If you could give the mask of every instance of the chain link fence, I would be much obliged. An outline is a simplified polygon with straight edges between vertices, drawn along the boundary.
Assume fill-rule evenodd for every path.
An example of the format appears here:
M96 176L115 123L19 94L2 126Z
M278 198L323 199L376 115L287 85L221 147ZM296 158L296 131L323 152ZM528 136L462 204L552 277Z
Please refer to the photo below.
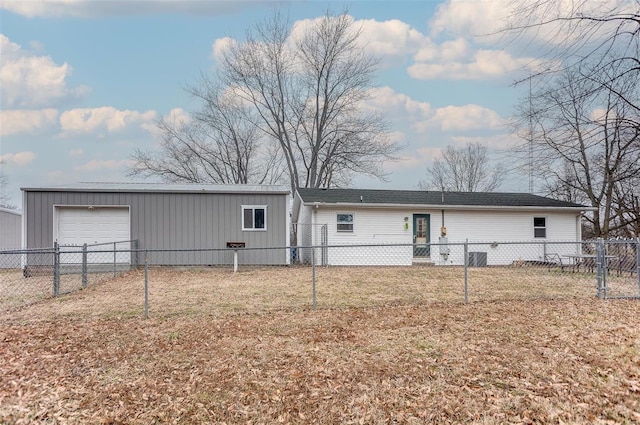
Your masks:
M13 309L35 303L51 297L58 297L76 292L89 286L115 278L124 273L139 268L138 257L137 240L78 246L65 246L56 244L51 248L20 250L0 251L0 311Z
M421 245L405 244L383 245L328 245L296 247L164 250L140 250L135 240L90 246L0 252L0 312L15 320L53 320L60 317L161 317L196 314L258 313L267 311L424 304L445 302L470 303L487 301L583 298L640 298L640 241L598 241L580 242L457 242ZM292 264L285 266L287 255Z

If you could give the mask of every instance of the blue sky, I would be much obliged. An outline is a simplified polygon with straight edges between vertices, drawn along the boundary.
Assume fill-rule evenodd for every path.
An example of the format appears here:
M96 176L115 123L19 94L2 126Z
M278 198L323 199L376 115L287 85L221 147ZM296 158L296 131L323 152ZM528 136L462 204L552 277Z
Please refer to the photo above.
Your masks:
M195 82L201 72L215 70L214 46L226 37L242 42L246 29L273 12L276 3L258 0L249 2L154 0L133 1L59 0L0 0L0 155L13 203L21 205L19 188L91 181L126 181L125 168L134 149L152 150L156 144L155 120L167 115L182 116L198 106L185 92L184 87ZM525 93L525 88L511 85L540 64L528 39L519 44L484 35L503 25L506 0L450 0L446 1L356 1L350 2L292 1L279 4L294 21L319 17L329 8L338 12L347 7L355 22L362 27L362 37L371 53L382 56L375 94L370 106L384 112L395 138L405 146L399 161L386 164L387 182L358 177L353 184L358 187L412 189L423 178L430 162L448 145L460 146L469 141L483 143L496 153L518 140L507 126L515 104ZM514 172L502 190L528 190L527 177Z

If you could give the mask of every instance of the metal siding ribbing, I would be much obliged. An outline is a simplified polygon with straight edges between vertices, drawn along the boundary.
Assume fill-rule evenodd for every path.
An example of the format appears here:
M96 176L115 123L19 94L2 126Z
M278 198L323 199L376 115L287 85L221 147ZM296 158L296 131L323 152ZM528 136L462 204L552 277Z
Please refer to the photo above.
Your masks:
M21 223L22 219L21 215L11 212L1 211L0 209L0 249L21 249Z
M253 193L249 194L233 193L217 193L101 192L87 192L41 191L30 190L25 192L27 231L26 248L50 247L53 243L54 206L112 206L121 205L130 207L131 239L138 239L140 249L217 249L226 248L226 242L244 241L250 248L281 247L286 245L286 194ZM242 205L267 205L267 231L242 231ZM267 251L247 251L241 255L241 262L251 264L283 264L285 256L279 250ZM160 263L176 264L181 263L215 264L229 261L222 253L218 259L189 253L187 260L176 258L175 252L154 257Z

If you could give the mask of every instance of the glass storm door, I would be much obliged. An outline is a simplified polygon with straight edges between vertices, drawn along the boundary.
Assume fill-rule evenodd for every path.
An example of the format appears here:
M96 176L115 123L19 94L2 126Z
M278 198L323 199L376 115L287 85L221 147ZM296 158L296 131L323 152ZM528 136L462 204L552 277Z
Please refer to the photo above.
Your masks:
M414 257L429 257L430 255L429 237L430 229L430 218L428 214L413 214L413 235L414 251L413 253Z

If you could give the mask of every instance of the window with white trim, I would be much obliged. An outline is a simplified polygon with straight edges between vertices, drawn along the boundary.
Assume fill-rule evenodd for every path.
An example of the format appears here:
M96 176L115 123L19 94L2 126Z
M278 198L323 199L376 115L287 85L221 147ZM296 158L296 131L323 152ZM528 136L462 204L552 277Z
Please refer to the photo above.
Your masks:
M337 213L337 232L353 232L353 221L354 215L351 213Z
M534 231L534 238L546 238L546 217L534 217L533 219Z
M254 230L263 231L267 229L267 206L243 205L242 208L242 230Z

